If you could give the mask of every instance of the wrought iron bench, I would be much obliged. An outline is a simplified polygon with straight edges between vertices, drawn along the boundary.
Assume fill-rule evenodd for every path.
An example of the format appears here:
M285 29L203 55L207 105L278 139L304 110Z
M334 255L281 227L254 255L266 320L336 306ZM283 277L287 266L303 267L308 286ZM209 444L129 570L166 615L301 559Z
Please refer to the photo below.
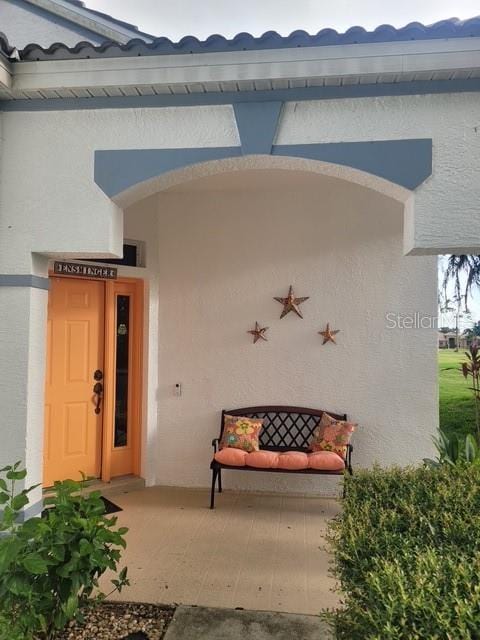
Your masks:
M251 418L264 418L263 427L259 437L261 450L280 452L291 451L309 452L308 448L313 436L314 431L324 412L323 410L288 406L259 406L228 410L222 410L220 436L211 442L216 454L223 432L225 415L240 416ZM343 475L345 470L337 471L318 470L314 469L291 470L272 468L263 468L244 466L230 466L219 462L214 458L211 463L212 476L210 509L215 507L215 488L218 481L218 492L222 493L222 480L221 475L222 469L284 473L292 473L314 475ZM351 459L353 448L349 443L344 461L346 470L352 475ZM335 419L346 420L348 416L330 412L326 412Z

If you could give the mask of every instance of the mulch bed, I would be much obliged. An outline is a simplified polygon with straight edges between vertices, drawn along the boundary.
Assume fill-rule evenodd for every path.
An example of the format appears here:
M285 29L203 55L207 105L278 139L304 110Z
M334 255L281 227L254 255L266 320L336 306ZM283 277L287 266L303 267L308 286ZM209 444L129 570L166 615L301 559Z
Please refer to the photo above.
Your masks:
M55 636L55 640L162 640L175 611L175 607L159 605L132 603L110 603L103 604L92 610L85 612L85 622L82 626L78 623L71 623L66 629Z

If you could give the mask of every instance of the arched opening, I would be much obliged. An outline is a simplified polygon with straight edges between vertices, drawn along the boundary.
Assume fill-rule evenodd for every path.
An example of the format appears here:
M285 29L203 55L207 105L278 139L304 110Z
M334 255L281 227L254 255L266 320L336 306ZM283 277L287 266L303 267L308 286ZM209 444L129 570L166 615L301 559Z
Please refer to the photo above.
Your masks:
M397 201L405 203L411 198L412 192L401 186L370 173L347 166L320 161L287 156L253 155L252 156L232 157L193 164L188 165L173 171L168 171L146 180L138 182L129 188L114 195L112 199L119 207L126 208L142 199L184 183L219 174L227 174L239 171L257 171L270 170L303 172L318 175L322 175L353 183L386 195Z
M321 162L280 157L254 156L204 163L165 174L134 186L114 199L125 210L125 238L146 242L146 267L143 272L148 283L147 386L144 451L157 451L156 457L146 458L147 472L158 484L208 486L209 441L217 434L219 413L225 407L280 404L326 408L338 413L347 413L359 426L355 446L357 465L414 461L431 454L431 436L437 425L435 354L435 332L401 324L405 314L435 315L436 258L403 256L404 213L412 207L410 191L375 176L346 167ZM335 480L327 478L321 485L305 477L245 477L240 473L228 480L228 486L244 489L335 492ZM302 305L303 319L291 313L280 320L281 306L273 298L285 296L291 284L297 296L310 298ZM248 332L257 322L268 328L267 341L254 343ZM319 334L327 325L339 331L336 344L323 344Z

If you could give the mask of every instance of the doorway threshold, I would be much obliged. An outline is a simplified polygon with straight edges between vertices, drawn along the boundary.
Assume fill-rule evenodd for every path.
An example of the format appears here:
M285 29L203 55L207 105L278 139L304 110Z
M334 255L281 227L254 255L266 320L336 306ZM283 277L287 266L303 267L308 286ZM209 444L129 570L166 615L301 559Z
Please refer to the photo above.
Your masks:
M140 477L132 475L127 475L114 478L109 482L104 482L99 479L89 481L83 492L89 493L96 491L100 491L103 496L112 496L139 490L145 488L145 480ZM43 497L46 497L52 493L52 487L43 488Z

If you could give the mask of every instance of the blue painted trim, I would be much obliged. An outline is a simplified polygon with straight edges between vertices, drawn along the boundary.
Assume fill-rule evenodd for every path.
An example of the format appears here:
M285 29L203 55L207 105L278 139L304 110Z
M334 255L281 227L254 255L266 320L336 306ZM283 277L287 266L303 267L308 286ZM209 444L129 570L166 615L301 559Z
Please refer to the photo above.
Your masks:
M318 160L352 167L375 175L409 189L414 189L432 173L432 139L403 140L329 143L273 146L271 153L275 156L286 156ZM109 197L113 197L135 185L173 170L208 161L242 156L241 147L214 148L151 149L143 150L103 150L95 151L94 164L94 178L96 183Z
M20 513L17 522L24 522L31 518L40 516L42 512L43 508L43 498L35 503L29 506ZM1 517L3 510L0 509L0 517Z
M23 522L33 517L36 517L41 515L43 508L43 498L35 503L27 507L22 513L23 517Z
M271 151L283 102L242 102L233 104L234 112L239 133L243 155L256 154L270 154Z
M290 156L328 162L352 167L380 177L412 190L419 186L432 172L432 139L410 139L404 140L353 142L273 146L272 155Z
M0 274L0 287L25 287L36 288L45 290L49 290L50 284L48 277L44 277L27 274Z
M170 171L199 163L209 161L241 156L241 147L211 147L208 148L154 149L128 150L96 150L94 157L94 179L96 183L108 196L112 197L138 183L163 174Z
M311 87L279 90L198 93L178 95L133 96L94 98L11 100L0 101L0 111L50 111L111 109L154 108L168 107L226 105L249 102L293 102L311 100L347 99L372 97L418 95L453 93L480 92L480 78L465 80L447 80L368 84L338 86Z

